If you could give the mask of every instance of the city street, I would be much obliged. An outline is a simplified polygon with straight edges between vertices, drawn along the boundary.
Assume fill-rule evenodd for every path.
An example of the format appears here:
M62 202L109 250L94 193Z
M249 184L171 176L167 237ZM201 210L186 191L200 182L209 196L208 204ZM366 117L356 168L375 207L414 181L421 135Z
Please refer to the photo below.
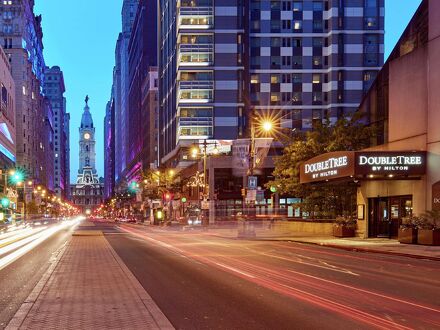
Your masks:
M440 327L440 283L438 262L395 256L352 252L316 246L288 242L254 241L221 238L201 231L182 232L125 224L119 226L120 231L116 234L112 225L102 225L108 241L176 328L186 329L195 328L243 329L332 328L434 329Z
M78 222L76 221L68 221L61 223L45 223L42 221L34 226L25 226L9 227L9 231L0 231L0 329L4 329L10 320L38 282L51 263L52 259L71 237L72 230Z

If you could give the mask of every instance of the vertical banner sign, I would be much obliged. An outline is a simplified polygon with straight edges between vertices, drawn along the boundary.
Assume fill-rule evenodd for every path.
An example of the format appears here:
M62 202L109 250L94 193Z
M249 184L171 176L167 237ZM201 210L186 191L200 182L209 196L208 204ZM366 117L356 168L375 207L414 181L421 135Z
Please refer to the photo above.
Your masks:
M439 181L432 186L432 210L435 210L440 211L440 181Z
M255 153L254 164L254 168L257 168L262 167L263 163L269 152L269 150L273 140L273 138L259 138L255 139Z
M30 203L32 200L33 187L29 186L25 186L24 188L25 192L25 199L26 203Z
M242 176L246 174L249 168L249 157L250 139L238 139L233 142L232 151L232 163L233 175L237 177Z

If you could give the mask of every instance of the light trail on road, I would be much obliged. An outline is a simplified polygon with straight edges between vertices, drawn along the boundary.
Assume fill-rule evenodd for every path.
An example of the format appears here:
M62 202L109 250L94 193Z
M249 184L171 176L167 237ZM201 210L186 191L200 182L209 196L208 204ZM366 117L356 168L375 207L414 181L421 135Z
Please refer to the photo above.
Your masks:
M133 235L151 242L156 245L193 260L234 275L244 280L249 281L278 293L316 306L329 311L376 328L385 329L409 329L424 325L430 328L440 328L440 308L436 305L431 305L413 301L395 294L391 294L365 288L363 284L368 280L347 267L343 268L319 259L297 254L289 257L283 255L283 251L260 252L249 248L244 249L247 253L236 253L233 249L237 249L242 242L235 241L236 246L212 242L210 235L197 234L185 235L179 235L175 233L154 233L129 225L121 225L121 229ZM309 267L317 267L329 272L336 272L340 274L338 279L328 279L307 273L302 267L300 272L295 265ZM373 261L367 254L364 260L363 255L358 257L359 262ZM273 259L279 260L282 266L273 266ZM338 257L342 256L337 251L328 253ZM354 283L353 277L363 280ZM379 264L386 262L379 260Z
M60 223L46 227L40 227L25 229L25 231L17 231L16 236L8 236L8 240L9 244L3 246L0 250L0 256L5 255L0 260L0 270L1 270L29 252L49 238L60 231L65 229L77 226L83 219L81 216L73 219L64 221Z

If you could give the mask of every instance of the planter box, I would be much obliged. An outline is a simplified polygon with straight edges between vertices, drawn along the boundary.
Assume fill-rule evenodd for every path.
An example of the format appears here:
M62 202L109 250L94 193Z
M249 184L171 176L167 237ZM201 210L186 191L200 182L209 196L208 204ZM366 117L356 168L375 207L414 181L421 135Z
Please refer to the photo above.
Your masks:
M440 245L440 230L419 229L418 232L418 244L427 245Z
M333 229L333 236L338 237L354 237L355 235L355 229L346 227L344 226L334 226Z
M414 228L407 228L403 229L399 229L398 234L398 240L400 243L411 244L417 244L417 238L418 230Z

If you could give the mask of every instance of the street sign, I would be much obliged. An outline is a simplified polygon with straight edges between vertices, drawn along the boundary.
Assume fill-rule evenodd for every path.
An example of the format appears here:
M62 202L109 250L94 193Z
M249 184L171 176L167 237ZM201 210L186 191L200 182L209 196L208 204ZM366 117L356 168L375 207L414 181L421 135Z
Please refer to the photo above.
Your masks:
M257 202L264 202L265 199L264 190L257 190L256 194L256 198Z
M252 201L256 202L257 190L248 190L247 193L247 198L246 196L247 201L251 202Z
M251 189L257 189L258 183L258 178L255 176L249 176L248 179L248 188Z

